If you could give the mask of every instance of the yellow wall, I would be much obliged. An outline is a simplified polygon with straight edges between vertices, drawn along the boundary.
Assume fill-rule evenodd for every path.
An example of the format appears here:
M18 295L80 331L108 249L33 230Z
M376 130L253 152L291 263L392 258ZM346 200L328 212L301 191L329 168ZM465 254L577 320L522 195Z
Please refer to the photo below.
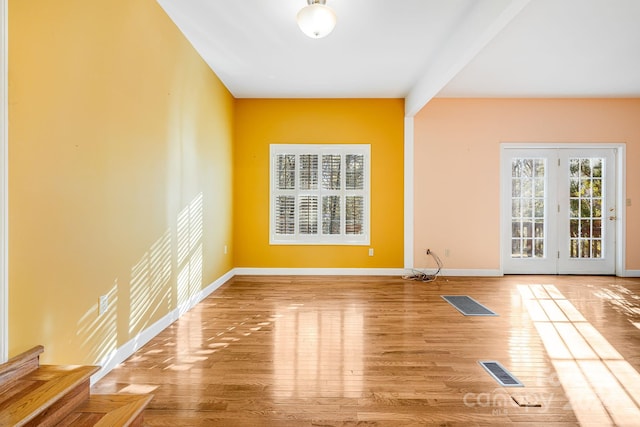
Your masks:
M233 98L154 0L9 0L9 274L10 356L38 344L45 345L45 363L95 363L232 268L232 256L223 254L223 247L232 243L232 146ZM107 293L112 307L101 317L97 312L99 296Z
M427 264L424 248L433 249L443 259L446 269L500 269L500 142L541 142L558 143L581 142L626 143L626 198L631 199L631 206L619 208L626 210L626 270L640 270L640 170L637 166L640 159L640 99L434 99L415 117L414 242L414 264L419 267ZM450 257L444 257L445 249L450 249Z
M297 100L285 99L275 100L237 99L235 115L234 182L234 240L235 244L234 263L236 267L325 268L401 268L403 263L403 101L398 99L371 99ZM371 176L371 245L374 249L374 257L368 257L368 246L269 246L269 148L270 143L345 143L371 143L372 170Z

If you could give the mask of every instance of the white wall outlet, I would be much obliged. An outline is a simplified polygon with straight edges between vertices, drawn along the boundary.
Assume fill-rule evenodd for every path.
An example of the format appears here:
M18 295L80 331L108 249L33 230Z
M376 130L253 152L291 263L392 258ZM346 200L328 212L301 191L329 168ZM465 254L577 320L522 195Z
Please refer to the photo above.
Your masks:
M369 248L368 253L369 256L374 256L374 250L373 248Z
M103 295L99 297L99 315L101 315L107 311L108 307L108 295Z
M450 255L450 249L446 248L448 249L445 249L445 254L444 252L445 257L449 257Z
M224 245L223 251L225 255L226 254L228 253L228 249L227 245Z

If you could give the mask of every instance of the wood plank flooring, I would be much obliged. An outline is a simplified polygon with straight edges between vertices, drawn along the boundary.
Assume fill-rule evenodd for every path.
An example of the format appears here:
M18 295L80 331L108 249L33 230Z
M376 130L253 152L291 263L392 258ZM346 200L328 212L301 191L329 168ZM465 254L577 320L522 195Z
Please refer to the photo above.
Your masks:
M561 276L506 276L502 278L440 278L427 284L395 277L241 276L232 279L93 386L93 393L154 393L154 398L145 412L145 426L426 426L516 425L521 426L640 425L640 278ZM496 318L464 316L442 299L440 295L468 295L499 314ZM478 364L478 360L497 360L522 382L526 387L502 387ZM514 400L542 405L538 407L519 407Z

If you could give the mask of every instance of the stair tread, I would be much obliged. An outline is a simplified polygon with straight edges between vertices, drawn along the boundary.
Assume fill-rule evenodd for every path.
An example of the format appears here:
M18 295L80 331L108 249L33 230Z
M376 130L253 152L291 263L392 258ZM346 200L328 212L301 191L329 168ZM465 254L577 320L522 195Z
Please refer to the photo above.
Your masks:
M39 365L39 358L44 349L39 345L0 365L0 425L23 426L27 425L89 427L141 427L143 419L143 411L152 399L153 395L118 394L102 395L90 395L90 377L101 368L97 366L63 365Z
M68 391L73 389L89 379L91 375L98 371L100 367L92 366L62 365L64 366L42 365L36 369L15 381L18 387L25 383L29 383L29 387L24 387L25 392L13 395L9 400L0 403L0 425L21 425L31 420L54 403L63 398Z
M100 419L96 424L91 424L97 427L128 426L140 416L153 397L152 395L113 394L107 395L97 395L95 394L90 396L89 400L78 407L69 417L77 417L79 413L86 417L89 414L102 414Z

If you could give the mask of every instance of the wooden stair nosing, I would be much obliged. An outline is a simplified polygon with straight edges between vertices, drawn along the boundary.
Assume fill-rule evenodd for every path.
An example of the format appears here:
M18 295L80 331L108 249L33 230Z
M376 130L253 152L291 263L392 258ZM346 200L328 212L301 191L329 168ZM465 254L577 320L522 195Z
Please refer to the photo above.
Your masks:
M31 349L16 356L10 359L5 363L0 365L0 385L2 385L14 381L35 370L39 365L39 356L44 350L44 346L36 346Z
M141 424L142 416L144 410L152 399L154 395L113 394L115 395L91 395L90 399L84 404L79 407L75 412L99 412L105 414L94 427L107 427L120 426L125 427Z
M91 375L100 369L95 366L63 366L41 365L39 368L23 377L25 380L42 381L36 392L18 399L6 408L0 416L0 424L6 424L20 426L25 425L38 417L42 413L62 399L72 390L77 387L86 388L86 396L88 396ZM60 416L64 417L74 409L65 404L58 405L58 409L64 412ZM78 404L84 400L83 395L79 398Z
M77 407L88 399L90 395L90 380L88 379L75 387L69 389L61 398L51 402L42 410L38 412L37 416L31 418L22 425L28 426L47 427L54 427Z
M94 366L66 366L40 365L39 360L40 355L44 350L43 346L37 346L0 365L0 390L5 394L16 389L15 396L6 400L7 404L0 413L0 425L27 426L36 425L40 427L54 426L59 424L69 426L83 425L99 427L134 427L142 426L143 412L153 397L152 395L135 395L131 394L111 395L90 395L90 377L101 368ZM24 384L20 389L15 387Z

